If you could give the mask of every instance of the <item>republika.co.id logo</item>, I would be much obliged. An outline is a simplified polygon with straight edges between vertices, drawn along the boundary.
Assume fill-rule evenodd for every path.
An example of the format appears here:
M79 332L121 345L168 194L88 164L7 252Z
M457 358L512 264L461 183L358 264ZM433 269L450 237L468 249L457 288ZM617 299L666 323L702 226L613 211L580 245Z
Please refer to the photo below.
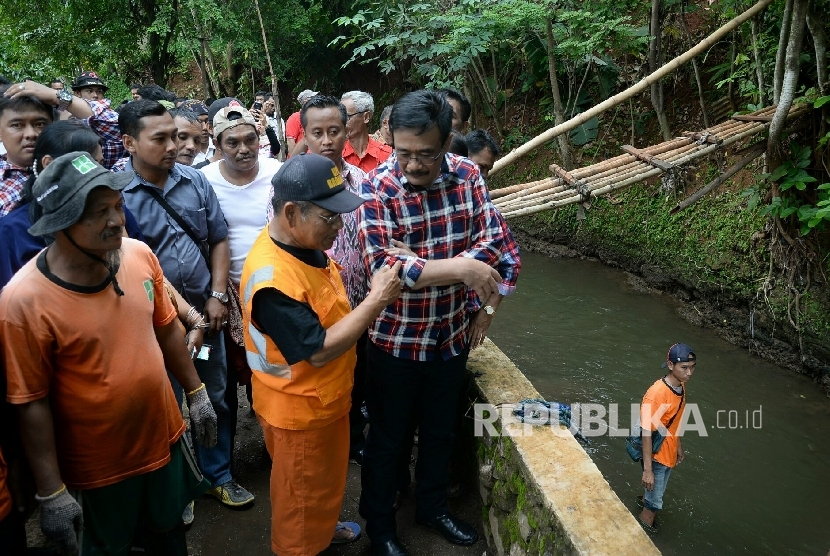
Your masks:
M474 403L474 433L476 437L500 435L495 424L501 417L502 423L518 423L524 425L521 431L512 430L511 435L532 436L534 427L549 426L556 434L563 433L562 425L572 434L587 438L606 436L619 437L629 437L631 429L619 426L620 418L619 404L578 403L570 406L553 402L536 404L529 408L526 403L521 412L515 408L519 404L503 404L496 406L486 403ZM681 436L694 432L703 438L709 435L708 429L727 430L749 430L762 428L762 406L752 410L717 410L707 427L699 406L695 402L684 405L676 436ZM658 430L665 435L667 431L661 420L671 408L668 404L652 407L630 404L630 424L650 423L650 430Z

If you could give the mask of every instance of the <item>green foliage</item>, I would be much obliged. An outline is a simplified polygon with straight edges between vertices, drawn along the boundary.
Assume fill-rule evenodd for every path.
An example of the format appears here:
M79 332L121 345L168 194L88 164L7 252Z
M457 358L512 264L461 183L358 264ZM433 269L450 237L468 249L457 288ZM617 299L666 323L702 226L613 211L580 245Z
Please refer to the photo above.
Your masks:
M754 209L759 203L762 194L765 190L763 183L776 183L781 194L773 197L769 204L761 208L761 214L772 217L777 217L783 220L795 216L800 223L802 235L808 235L813 229L822 230L830 221L830 183L819 184L815 189L815 201L800 193L808 191L808 184L817 182L816 178L810 175L807 170L812 162L812 149L793 143L789 159L785 161L770 174L764 174L760 176L762 183L757 183L745 190L741 195L746 198L750 210Z

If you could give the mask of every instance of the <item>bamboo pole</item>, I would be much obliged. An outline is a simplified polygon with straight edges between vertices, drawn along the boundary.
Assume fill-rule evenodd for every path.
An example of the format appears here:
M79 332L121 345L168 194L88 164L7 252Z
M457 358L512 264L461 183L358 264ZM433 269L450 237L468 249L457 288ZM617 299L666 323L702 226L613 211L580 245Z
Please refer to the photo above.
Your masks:
M751 8L718 29L691 49L667 63L657 70L629 88L565 122L550 129L509 153L504 157L496 162L490 173L493 174L527 154L536 148L564 133L568 132L608 109L613 107L646 90L653 83L672 72L685 63L709 49L721 38L735 29L771 4L773 0L761 0Z
M757 145L749 154L727 170L717 178L678 204L670 210L670 214L674 214L686 208L725 182L732 176L766 151L766 145L762 143Z

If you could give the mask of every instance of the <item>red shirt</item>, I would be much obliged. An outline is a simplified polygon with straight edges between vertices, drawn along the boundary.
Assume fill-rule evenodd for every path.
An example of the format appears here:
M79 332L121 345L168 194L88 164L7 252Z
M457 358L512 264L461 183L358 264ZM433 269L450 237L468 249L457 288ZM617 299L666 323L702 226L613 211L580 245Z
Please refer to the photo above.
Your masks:
M304 131L301 122L300 111L291 114L286 122L285 130L286 138L294 139L295 143L299 143L304 137Z
M375 169L387 159L392 152L392 148L387 145L382 144L369 137L366 153L361 159L348 141L345 143L342 156L343 160L355 166L368 173Z

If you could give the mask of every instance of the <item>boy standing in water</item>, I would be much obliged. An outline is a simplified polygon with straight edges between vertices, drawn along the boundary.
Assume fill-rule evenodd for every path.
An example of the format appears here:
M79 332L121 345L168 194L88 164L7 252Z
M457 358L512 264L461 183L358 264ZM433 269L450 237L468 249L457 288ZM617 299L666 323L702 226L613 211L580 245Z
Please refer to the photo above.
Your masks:
M677 434L685 404L685 383L691 378L696 366L696 356L691 347L679 342L670 347L663 368L667 368L669 372L650 387L644 396L640 411L640 419L642 430L642 462L643 468L642 483L645 488L644 496L637 499L642 508L639 519L643 527L649 532L656 533L659 527L656 521L656 513L662 509L663 497L672 468L683 461L684 455L680 438ZM664 439L656 454L652 450L652 431L659 429Z

